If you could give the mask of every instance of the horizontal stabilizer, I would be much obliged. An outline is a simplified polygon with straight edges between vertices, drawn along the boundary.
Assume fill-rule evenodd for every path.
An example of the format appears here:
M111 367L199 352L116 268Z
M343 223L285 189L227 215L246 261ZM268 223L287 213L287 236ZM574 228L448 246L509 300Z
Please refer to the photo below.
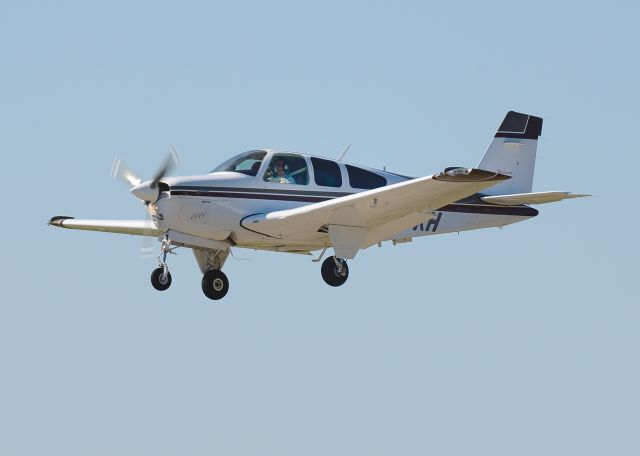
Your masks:
M541 204L560 201L566 199L592 196L585 194L578 194L569 192L553 191L548 192L544 192L526 193L506 195L488 196L480 198L484 201L493 204L507 206L511 206L527 204Z
M72 217L60 216L50 218L49 225L71 229L107 232L125 234L156 237L161 233L151 220L98 220L76 219Z

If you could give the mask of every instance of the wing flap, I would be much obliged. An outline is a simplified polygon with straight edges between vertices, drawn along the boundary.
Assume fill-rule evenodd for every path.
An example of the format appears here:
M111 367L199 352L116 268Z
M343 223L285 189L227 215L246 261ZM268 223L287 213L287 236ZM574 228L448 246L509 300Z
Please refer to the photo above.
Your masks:
M72 217L62 216L57 216L50 219L48 224L53 226L71 229L106 232L124 234L156 237L161 233L151 220L104 220L76 219Z
M570 199L582 197L587 197L591 195L557 191L550 191L548 192L542 192L528 193L505 195L487 196L480 198L484 201L493 204L506 206L510 206L526 204L541 204L560 201L566 199Z

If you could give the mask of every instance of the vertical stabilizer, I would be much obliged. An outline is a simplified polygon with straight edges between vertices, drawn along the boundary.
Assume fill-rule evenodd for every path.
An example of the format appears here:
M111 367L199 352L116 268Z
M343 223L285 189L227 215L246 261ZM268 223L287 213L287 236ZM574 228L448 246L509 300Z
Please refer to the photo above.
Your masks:
M542 118L526 114L510 111L504 119L478 166L480 169L499 172L511 176L510 180L489 188L483 192L489 195L495 195L529 193L532 189L538 138L541 134L543 122Z

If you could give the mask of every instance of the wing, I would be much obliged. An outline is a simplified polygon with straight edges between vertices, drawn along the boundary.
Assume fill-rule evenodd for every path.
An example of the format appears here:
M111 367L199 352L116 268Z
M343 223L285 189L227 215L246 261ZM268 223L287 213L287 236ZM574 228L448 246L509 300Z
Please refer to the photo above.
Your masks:
M326 229L338 257L352 259L360 248L365 248L384 239L383 235L377 236L376 229L392 222L395 233L415 225L415 217L406 217L414 212L435 210L505 180L510 177L498 173L476 169L453 168L435 175L413 179L392 185L293 209L255 215L246 218L241 222L244 228L269 236L282 239L298 234L311 233ZM381 233L387 230L377 230Z
M60 216L51 218L48 224L54 226L72 229L107 232L133 235L150 236L156 237L161 233L151 220L98 220L76 219L72 217Z
M492 204L508 206L526 204L540 204L560 201L566 199L568 199L591 196L586 194L577 194L568 192L552 191L547 192L542 192L528 193L493 196L487 196L480 198L484 201Z

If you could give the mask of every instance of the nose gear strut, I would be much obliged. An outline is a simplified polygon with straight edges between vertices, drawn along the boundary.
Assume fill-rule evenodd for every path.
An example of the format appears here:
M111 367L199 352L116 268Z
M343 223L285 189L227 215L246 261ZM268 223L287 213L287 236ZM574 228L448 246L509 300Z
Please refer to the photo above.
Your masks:
M156 290L163 291L167 290L171 286L172 278L166 261L167 259L167 254L171 253L178 247L176 246L172 247L168 234L161 240L160 253L158 259L159 267L153 270L151 276L151 281L152 285Z

